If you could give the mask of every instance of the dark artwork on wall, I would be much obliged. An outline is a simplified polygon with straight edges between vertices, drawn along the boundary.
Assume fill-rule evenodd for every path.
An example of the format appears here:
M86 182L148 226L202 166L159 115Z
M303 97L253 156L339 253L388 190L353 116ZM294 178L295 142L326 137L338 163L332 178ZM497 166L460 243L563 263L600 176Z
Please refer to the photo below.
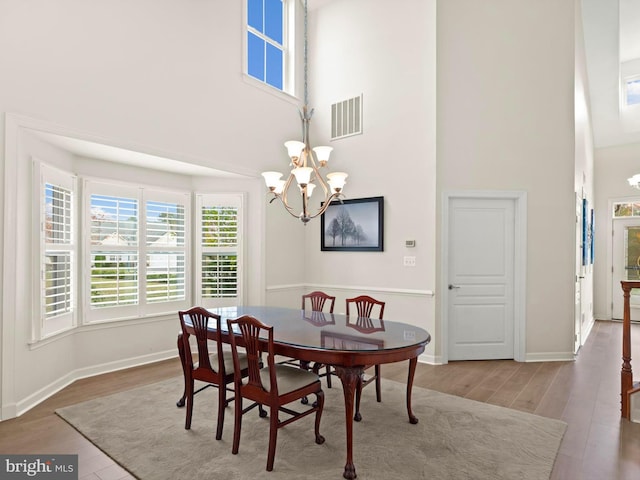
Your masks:
M333 201L321 217L321 251L383 251L384 197L369 197L371 198L353 199L338 201Z

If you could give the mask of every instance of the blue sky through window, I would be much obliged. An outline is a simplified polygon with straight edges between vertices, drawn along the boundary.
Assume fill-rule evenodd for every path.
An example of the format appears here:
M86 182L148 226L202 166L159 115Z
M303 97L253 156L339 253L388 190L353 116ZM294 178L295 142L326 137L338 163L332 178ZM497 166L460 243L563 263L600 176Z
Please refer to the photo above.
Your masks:
M247 0L247 22L248 26L247 41L247 74L280 90L284 89L284 48L283 44L284 34L284 9L282 0Z
M632 80L628 80L626 83L626 105L633 105L640 104L640 77Z

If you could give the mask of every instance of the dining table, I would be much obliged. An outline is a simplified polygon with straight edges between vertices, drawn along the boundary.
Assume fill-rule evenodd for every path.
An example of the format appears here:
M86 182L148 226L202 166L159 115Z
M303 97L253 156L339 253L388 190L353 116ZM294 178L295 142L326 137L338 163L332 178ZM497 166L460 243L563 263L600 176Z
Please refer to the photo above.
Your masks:
M410 424L419 423L412 410L411 394L418 357L425 349L431 338L426 330L410 324L397 321L374 319L274 306L234 306L207 309L211 312L222 317L222 340L228 342L230 337L225 320L248 315L274 327L274 354L299 360L302 365L331 365L342 384L344 397L346 434L346 462L342 477L354 480L357 476L353 456L354 399L359 380L364 373L365 368L376 365L405 361L409 362L406 390L406 407ZM178 348L183 368L186 368L183 343L179 337Z

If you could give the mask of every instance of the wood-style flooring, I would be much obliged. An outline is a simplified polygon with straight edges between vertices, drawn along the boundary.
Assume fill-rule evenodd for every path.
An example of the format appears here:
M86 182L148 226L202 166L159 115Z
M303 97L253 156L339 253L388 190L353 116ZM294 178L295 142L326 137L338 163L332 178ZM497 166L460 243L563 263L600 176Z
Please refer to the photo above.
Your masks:
M620 377L622 325L617 322L597 321L589 338L574 362L519 363L511 361L454 362L438 366L419 364L415 375L415 385L476 400L562 420L569 424L552 474L552 480L640 480L640 425L620 419ZM77 453L79 457L79 479L84 480L117 480L134 478L53 413L57 408L182 374L179 361L175 359L94 377L77 381L18 418L0 422L0 454L24 454ZM406 381L406 362L382 366L383 377L399 381ZM638 357L636 371L640 372L640 325L632 325L632 350ZM367 389L364 394L373 394Z

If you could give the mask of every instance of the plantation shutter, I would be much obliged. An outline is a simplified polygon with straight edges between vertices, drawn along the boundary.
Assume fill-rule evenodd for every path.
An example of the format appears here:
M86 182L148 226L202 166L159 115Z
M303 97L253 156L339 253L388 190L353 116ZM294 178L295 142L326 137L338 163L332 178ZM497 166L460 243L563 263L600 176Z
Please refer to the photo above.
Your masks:
M232 305L238 303L241 293L241 229L241 197L237 195L200 195L198 199L198 208L200 224L199 233L200 282L199 289L200 298L205 305Z
M36 161L34 171L38 172L40 185L40 200L37 212L40 225L40 293L33 305L39 310L39 322L34 323L32 338L38 340L73 327L75 323L76 305L76 269L77 247L75 238L76 198L76 177L71 174L63 172Z

